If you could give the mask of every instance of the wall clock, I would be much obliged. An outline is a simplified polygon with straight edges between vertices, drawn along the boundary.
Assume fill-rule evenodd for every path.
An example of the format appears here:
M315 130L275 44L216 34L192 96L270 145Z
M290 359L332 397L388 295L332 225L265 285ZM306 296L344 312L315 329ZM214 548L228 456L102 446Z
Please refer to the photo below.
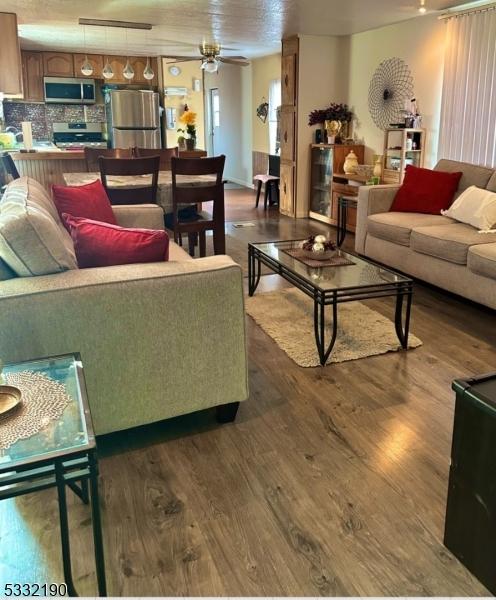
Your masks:
M405 100L410 100L413 96L413 79L409 67L402 59L396 58L391 58L382 62L375 72L370 83L368 101L370 114L375 124L381 129L386 129L392 123L396 123L404 119L403 111L405 104Z
M174 65L169 67L169 73L173 76L178 76L181 72L181 68L175 65Z

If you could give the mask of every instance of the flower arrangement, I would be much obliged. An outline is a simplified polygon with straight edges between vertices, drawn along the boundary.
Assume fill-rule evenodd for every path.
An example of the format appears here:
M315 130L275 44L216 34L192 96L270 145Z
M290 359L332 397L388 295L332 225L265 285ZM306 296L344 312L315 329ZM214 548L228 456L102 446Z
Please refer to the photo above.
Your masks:
M317 109L311 112L309 116L309 126L322 124L326 121L336 121L350 123L353 118L353 113L349 108L347 104L335 103L331 103L330 106L324 109Z
M181 123L186 127L182 128L178 128L178 133L182 133L187 134L190 140L194 140L193 144L196 143L196 122L197 114L189 109L187 105L185 105L185 109L183 113L179 118L180 123Z

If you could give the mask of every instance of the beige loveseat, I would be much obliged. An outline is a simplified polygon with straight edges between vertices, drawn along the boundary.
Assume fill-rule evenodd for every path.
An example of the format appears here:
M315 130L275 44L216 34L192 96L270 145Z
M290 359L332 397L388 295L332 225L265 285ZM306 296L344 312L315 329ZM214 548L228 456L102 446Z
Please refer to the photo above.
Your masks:
M448 217L414 213L388 212L399 186L386 185L360 188L357 217L355 248L358 253L408 274L492 308L496 308L496 234L482 234L469 225L459 223ZM473 185L496 192L496 171L492 169L448 160L440 160L434 169L449 172L463 171L457 194Z
M236 404L248 398L247 366L242 279L241 268L226 256L215 256L194 260L171 241L169 262L71 270L43 276L14 277L4 263L0 265L0 358L6 362L77 352L81 354L94 426L97 434L104 434L216 406L221 420L234 419ZM113 207L120 225L157 229L163 228L163 211L156 205Z

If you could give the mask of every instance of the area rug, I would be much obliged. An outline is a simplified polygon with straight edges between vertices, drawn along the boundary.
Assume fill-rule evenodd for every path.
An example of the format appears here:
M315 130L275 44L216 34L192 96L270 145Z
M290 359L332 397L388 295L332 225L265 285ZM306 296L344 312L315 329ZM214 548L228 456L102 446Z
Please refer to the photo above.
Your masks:
M262 293L246 299L246 311L256 322L297 365L304 367L318 367L320 363L315 341L313 325L313 300L296 289L290 289L280 292ZM400 350L401 346L396 335L394 322L359 301L339 304L338 309L338 329L336 342L327 364L344 362ZM327 307L326 312L327 327L326 332L326 340L330 340L332 331L332 307ZM409 348L415 348L422 345L422 341L410 333L409 338Z

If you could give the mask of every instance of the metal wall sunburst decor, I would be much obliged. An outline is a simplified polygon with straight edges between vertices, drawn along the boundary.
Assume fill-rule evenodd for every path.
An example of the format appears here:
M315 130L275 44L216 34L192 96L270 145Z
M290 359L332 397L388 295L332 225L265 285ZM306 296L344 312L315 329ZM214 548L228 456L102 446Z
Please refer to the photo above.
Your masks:
M402 121L404 117L402 113L405 107L405 100L410 100L413 96L413 78L407 64L401 58L391 58L382 62L375 72L370 83L368 101L369 107L369 111L375 124L381 129L386 129L392 123L397 123Z

